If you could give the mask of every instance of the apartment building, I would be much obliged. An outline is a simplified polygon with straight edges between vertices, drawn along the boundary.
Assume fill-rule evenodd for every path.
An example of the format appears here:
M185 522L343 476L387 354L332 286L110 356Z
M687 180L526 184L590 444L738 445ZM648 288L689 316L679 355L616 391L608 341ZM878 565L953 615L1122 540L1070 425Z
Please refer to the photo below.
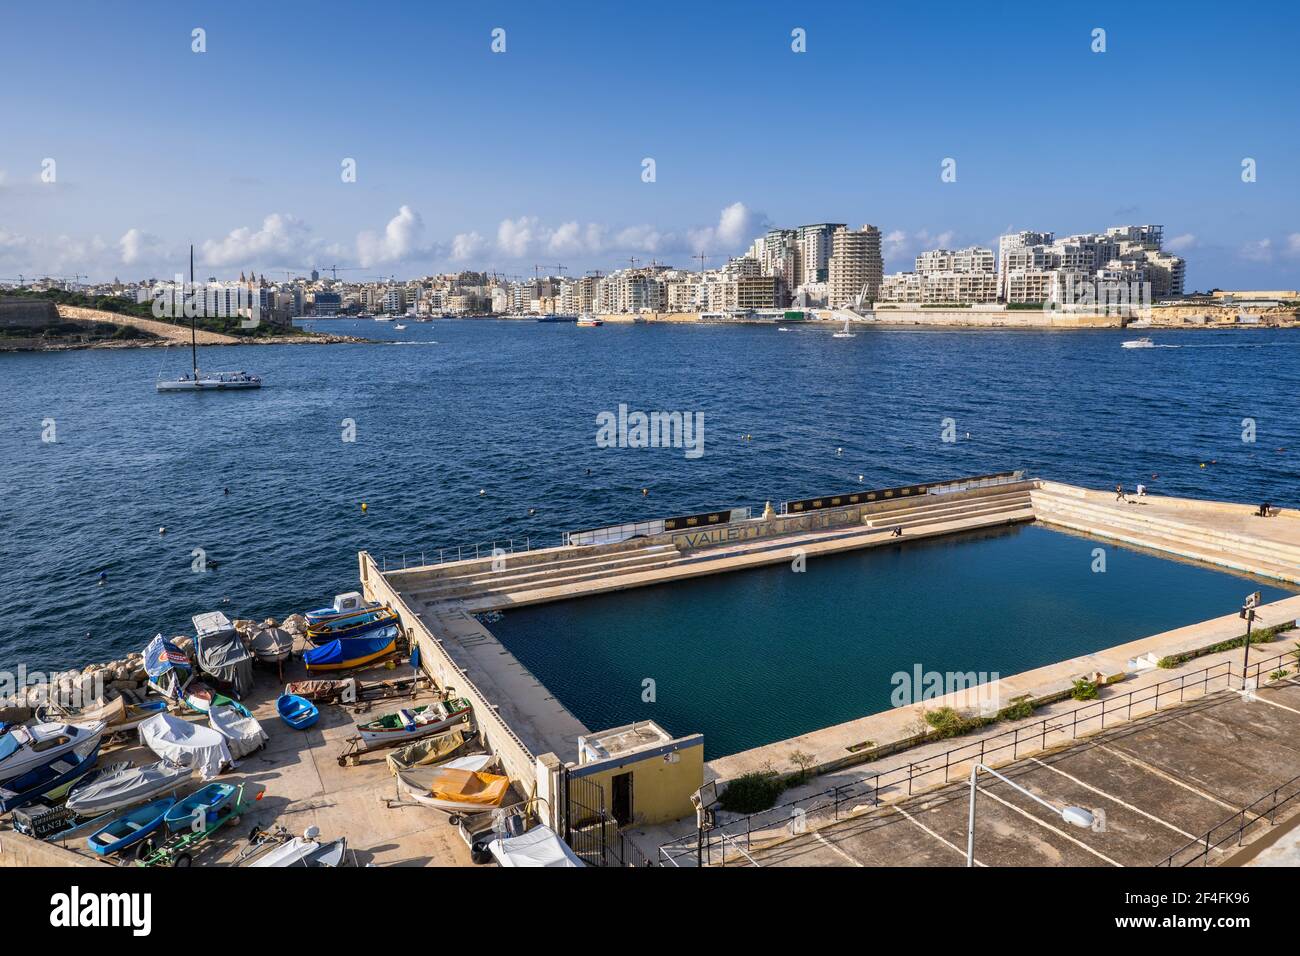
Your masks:
M883 262L881 248L881 234L878 227L868 224L855 231L842 226L832 232L830 257L828 261L828 303L832 308L855 303L862 294L865 301L875 301L879 294L883 275Z
M829 262L832 251L832 236L837 229L846 228L846 224L838 223L818 223L800 226L796 229L796 238L799 254L799 270L795 287L828 281L829 273Z

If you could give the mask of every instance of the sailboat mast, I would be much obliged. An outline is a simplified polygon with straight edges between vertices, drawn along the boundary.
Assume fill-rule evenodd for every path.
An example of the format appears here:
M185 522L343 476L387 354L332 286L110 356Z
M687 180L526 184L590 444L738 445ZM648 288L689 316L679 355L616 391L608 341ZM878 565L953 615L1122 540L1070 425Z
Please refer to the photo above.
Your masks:
M196 326L197 304L191 302L191 325L192 367L194 379L197 383L198 377L196 342ZM190 249L190 295L194 295L194 252L192 243Z

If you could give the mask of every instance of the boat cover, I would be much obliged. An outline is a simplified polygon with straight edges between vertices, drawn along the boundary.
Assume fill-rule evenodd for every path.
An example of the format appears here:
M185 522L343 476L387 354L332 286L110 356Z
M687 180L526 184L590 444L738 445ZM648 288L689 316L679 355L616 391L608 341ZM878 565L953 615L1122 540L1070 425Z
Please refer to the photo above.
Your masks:
M445 801L467 808L500 806L510 784L509 777L464 769L442 768L441 769L404 771L398 774L399 779L409 786L425 790L434 800Z
M342 680L322 679L295 681L285 685L284 693L299 696L313 702L332 702L338 699L356 700L356 678L347 678Z
M144 658L146 671L152 684L168 699L177 699L192 675L192 671L187 656L172 642L166 640L158 633L146 648Z
M553 830L545 826L537 826L522 835L503 839L499 838L489 842L488 849L501 867L581 867L585 865Z
M209 722L212 728L225 737L232 756L238 759L258 749L269 738L258 721L247 712L229 704L214 704L209 711Z
M103 774L73 790L66 803L67 808L82 817L96 816L100 813L140 803L178 787L193 775L193 768L181 767L164 760L140 768L128 764Z
M244 646L237 631L232 628L222 631L202 633L196 638L196 652L200 668L230 689L234 698L241 698L253 687L252 656Z
M452 757L465 746L466 736L461 729L436 735L415 742L390 753L386 759L390 771L394 774L420 766L436 764Z
M250 639L250 648L253 655L259 660L274 663L284 659L290 654L293 648L293 637L281 627L264 627L254 632Z
M167 713L162 713L145 721L139 728L141 740L160 757L180 765L194 768L205 781L220 773L233 759L225 737L209 727L187 721Z

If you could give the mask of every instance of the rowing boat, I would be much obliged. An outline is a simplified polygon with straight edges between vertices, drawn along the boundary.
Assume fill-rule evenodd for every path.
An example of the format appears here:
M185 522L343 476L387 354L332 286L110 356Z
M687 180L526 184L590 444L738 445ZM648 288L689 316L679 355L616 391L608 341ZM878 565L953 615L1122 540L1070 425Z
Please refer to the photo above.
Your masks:
M169 830L174 833L194 829L197 820L202 826L213 820L218 813L232 801L238 789L235 785L228 783L213 783L202 788L168 809L165 816L165 822Z
M450 700L400 710L358 725L357 729L362 739L370 745L388 745L425 736L445 729L467 717L471 710L470 702L464 698L455 698Z
M451 812L474 813L500 806L510 787L509 777L471 768L490 766L495 759L492 755L476 755L451 761L442 766L398 772L398 779L406 793L416 802L432 808Z
M314 643L342 638L354 637L396 624L398 620L397 613L385 606L356 611L309 626L306 635Z
M363 666L396 652L397 627L390 625L383 630L357 637L335 639L303 654L303 660L308 671L332 671L345 670Z
M309 701L301 697L290 694L282 694L276 701L277 712L282 720L290 727L297 730L305 730L314 725L319 718L319 709Z
M147 837L162 825L166 815L175 804L175 797L166 797L143 805L132 810L95 831L86 839L87 847L100 856L107 855L121 851Z

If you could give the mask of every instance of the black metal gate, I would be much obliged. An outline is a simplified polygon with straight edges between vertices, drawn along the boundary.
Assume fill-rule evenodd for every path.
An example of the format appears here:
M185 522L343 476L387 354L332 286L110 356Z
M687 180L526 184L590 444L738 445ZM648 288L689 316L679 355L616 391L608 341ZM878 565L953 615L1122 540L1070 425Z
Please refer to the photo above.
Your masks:
M604 789L591 780L573 774L567 767L562 775L564 822L563 839L580 859L590 867L638 867L652 865L635 845L622 834L616 821L606 809Z

